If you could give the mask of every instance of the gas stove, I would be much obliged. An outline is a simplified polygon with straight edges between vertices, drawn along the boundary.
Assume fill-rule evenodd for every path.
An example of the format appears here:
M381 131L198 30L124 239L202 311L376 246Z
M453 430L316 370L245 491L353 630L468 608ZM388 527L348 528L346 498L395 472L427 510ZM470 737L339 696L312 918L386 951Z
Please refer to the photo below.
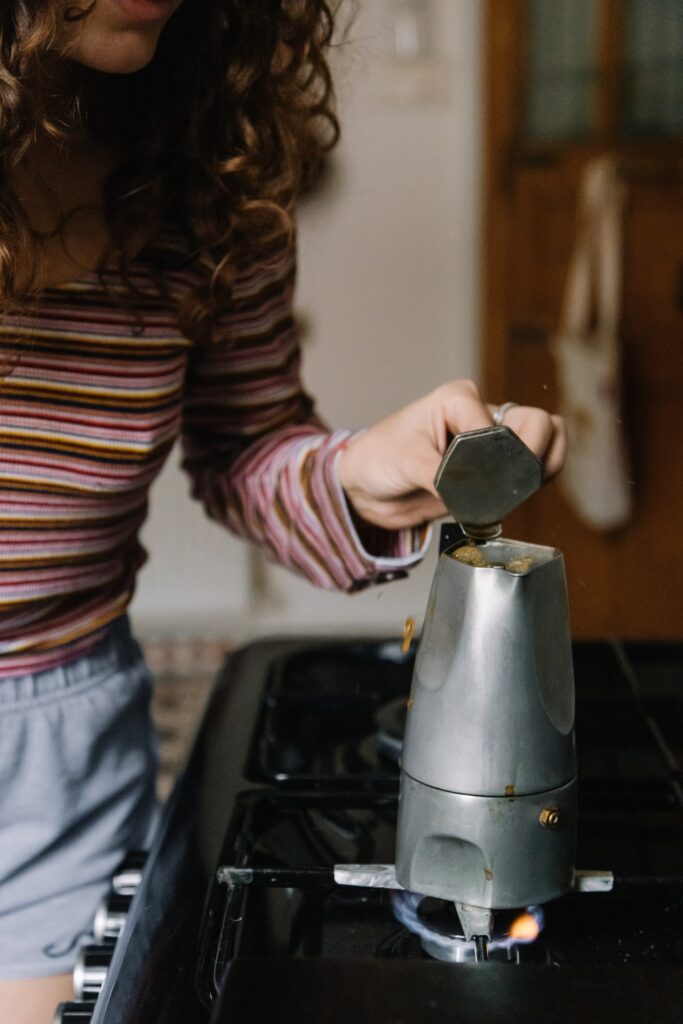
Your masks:
M447 1020L490 1022L679 1021L683 994L683 647L590 642L574 646L579 776L578 867L614 873L610 891L573 892L530 912L541 931L534 942L510 942L510 928L525 908L498 913L488 962L474 962L451 903L380 888L359 887L335 882L334 865L391 865L394 855L401 743L414 657L396 641L298 640L259 641L230 657L221 674L189 762L170 799L121 928L114 927L105 945L94 982L80 976L80 991L89 1001L64 1011L62 1021L91 1020L93 1024L212 1024L301 1021L427 1024Z

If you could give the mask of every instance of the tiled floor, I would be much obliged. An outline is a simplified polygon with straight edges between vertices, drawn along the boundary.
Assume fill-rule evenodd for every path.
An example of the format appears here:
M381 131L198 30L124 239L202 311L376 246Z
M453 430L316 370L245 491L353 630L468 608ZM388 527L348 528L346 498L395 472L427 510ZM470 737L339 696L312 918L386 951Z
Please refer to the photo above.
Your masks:
M223 641L208 640L192 641L158 638L146 640L141 637L147 663L155 676L155 688L152 711L159 732L160 746L160 769L157 789L162 800L168 796L176 776L184 764L213 683L228 650L228 645Z

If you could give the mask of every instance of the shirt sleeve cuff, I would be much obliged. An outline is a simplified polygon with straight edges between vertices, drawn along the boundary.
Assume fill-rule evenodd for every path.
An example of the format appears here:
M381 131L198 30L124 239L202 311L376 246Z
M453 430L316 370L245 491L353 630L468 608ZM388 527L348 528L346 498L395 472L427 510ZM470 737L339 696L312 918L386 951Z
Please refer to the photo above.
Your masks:
M433 527L427 523L412 527L395 530L385 529L365 521L357 514L340 483L338 469L338 461L351 436L350 431L334 432L337 443L329 454L331 468L328 477L329 485L335 489L335 504L342 518L344 530L352 545L358 558L365 566L368 582L386 582L407 575L407 570L420 562L428 550L433 534Z

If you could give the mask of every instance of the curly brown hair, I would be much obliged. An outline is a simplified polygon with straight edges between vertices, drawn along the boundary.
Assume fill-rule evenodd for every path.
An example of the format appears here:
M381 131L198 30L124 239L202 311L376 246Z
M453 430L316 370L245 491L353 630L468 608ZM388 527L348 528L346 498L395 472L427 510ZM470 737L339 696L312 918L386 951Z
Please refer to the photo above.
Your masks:
M178 314L187 336L199 341L211 336L216 313L227 304L238 267L269 254L289 241L293 230L292 215L297 199L315 179L338 135L333 88L325 51L331 45L339 2L320 0L192 0L181 5L163 31L153 60L143 70L127 75L108 75L80 67L74 68L76 89L56 107L50 77L64 54L56 51L63 19L86 18L98 0L82 0L65 9L64 0L9 0L0 11L0 141L3 157L0 172L0 304L4 309L17 298L17 252L36 256L41 246L8 182L8 167L24 158L32 140L43 134L66 142L79 131L104 139L126 154L106 180L104 204L111 245L105 261L125 282L131 259L153 243L162 225L170 224L182 233L188 257L206 270L201 283L185 296Z

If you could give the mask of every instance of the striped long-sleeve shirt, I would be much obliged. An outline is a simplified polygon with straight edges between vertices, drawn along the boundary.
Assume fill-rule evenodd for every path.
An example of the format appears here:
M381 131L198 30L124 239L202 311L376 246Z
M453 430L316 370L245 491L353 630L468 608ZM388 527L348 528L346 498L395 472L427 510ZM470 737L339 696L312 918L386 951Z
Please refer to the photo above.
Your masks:
M351 590L419 560L428 541L426 530L384 531L356 526L336 475L335 462L350 432L328 430L317 417L299 379L299 348L292 313L294 258L291 250L238 274L231 305L218 326L230 340L194 345L178 328L177 299L194 282L196 270L166 270L164 294L158 289L149 261L137 260L131 272L138 294L119 305L96 274L46 291L33 311L7 315L0 325L0 678L58 665L94 647L108 623L124 612L132 596L136 573L146 557L137 537L146 514L149 488L180 434L194 494L212 515L233 531L262 545L270 557L304 575L320 587Z

